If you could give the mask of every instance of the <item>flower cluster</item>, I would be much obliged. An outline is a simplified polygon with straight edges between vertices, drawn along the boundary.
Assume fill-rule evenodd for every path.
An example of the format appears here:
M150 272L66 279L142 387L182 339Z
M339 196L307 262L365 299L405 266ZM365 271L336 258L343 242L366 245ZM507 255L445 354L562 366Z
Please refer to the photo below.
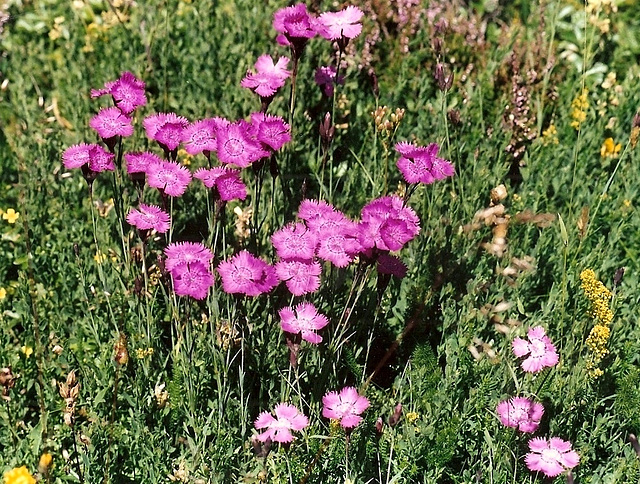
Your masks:
M613 313L609 306L612 298L612 294L596 276L594 271L590 269L586 269L581 272L580 276L582 288L591 305L589 315L594 319L595 323L588 336L586 342L589 353L586 364L589 375L593 378L597 378L602 376L603 372L598 366L602 360L609 352L606 346L610 336L610 326L613 319Z
M166 248L164 252L166 256L165 267L170 273L172 277L174 290L177 295L189 296L199 300L204 299L207 295L210 287L213 286L214 278L209 269L213 255L211 251L201 243L189 242L178 242L169 244Z

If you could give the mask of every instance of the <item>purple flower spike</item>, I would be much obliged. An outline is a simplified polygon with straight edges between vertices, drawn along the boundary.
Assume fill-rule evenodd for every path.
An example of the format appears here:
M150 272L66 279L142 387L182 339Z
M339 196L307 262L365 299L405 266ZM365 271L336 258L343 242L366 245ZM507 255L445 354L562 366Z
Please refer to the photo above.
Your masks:
M324 339L316 331L320 330L330 323L327 317L319 313L313 304L309 303L301 303L294 308L288 307L283 308L279 312L282 330L295 335L300 334L303 340L313 344L319 344Z

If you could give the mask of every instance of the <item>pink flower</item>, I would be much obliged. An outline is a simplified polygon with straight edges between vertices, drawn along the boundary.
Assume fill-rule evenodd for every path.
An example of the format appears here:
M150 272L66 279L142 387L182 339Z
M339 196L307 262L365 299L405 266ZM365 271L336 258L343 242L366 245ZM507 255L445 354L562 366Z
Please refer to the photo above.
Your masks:
M240 176L240 171L224 167L215 167L211 169L200 168L194 173L194 177L200 179L206 187L215 189L216 196L223 201L228 201L237 199L244 200L247 195L247 188Z
M529 341L519 338L515 338L512 344L514 355L520 357L530 355L520 364L524 371L535 373L546 367L552 367L557 364L559 358L555 348L548 336L546 336L544 328L539 326L529 329L528 334Z
M234 293L245 294L249 296L256 296L270 291L279 283L273 267L245 250L243 250L232 257L230 260L221 262L217 268L222 280L223 290L228 293Z
M337 40L343 38L348 39L352 39L356 37L361 33L362 28L361 19L364 13L357 7L353 6L349 6L338 12L326 12L321 14L318 21L321 27L317 30L319 34L328 40Z
M194 155L204 152L211 152L217 150L216 132L220 122L214 118L209 118L192 123L182 130L181 137L181 141L184 145L185 149L189 154ZM222 120L222 118L217 119Z
M148 166L147 173L149 186L157 188L167 195L174 197L178 197L184 194L188 185L191 180L191 174L187 168L174 162L163 161L159 163L152 163Z
M89 145L89 159L88 168L92 171L98 173L105 171L115 171L114 161L115 155L106 151L105 149L98 145Z
M402 199L396 196L386 196L374 200L361 209L361 221L358 231L359 240L363 247L367 249L375 247L385 251L391 250L395 251L401 248L418 234L420 230L419 219L414 210L405 205Z
M331 231L327 232L323 231L318 232L319 241L316 253L322 259L330 262L337 267L346 267L362 249L361 245L358 241L354 232L350 233L343 228L339 228L335 231Z
M145 129L147 137L158 142L165 151L174 151L179 145L182 139L183 134L183 130L187 127L189 123L187 119L174 113L158 113L147 117L143 121L143 125Z
M153 205L146 205L141 203L138 209L131 209L126 218L127 222L140 230L149 230L153 229L160 233L164 233L168 231L170 227L170 215L164 211L160 207Z
M283 145L291 140L290 125L284 121L281 117L277 116L269 115L262 113L251 113L251 123L255 130L255 136L257 140L265 145L271 150L276 151L280 149Z
M278 89L284 86L286 80L292 73L286 69L290 59L286 57L280 57L276 64L270 55L261 55L255 63L256 74L248 72L246 76L241 82L241 86L252 90L261 97L269 97L274 95Z
M554 477L578 465L580 458L576 451L571 450L571 443L556 437L553 437L548 440L538 437L530 440L528 444L530 451L525 457L525 463L530 470L542 472L546 477Z
M272 234L271 241L279 257L285 259L290 259L294 258L310 260L314 257L317 239L314 233L310 231L303 223L290 224Z
M282 260L276 263L275 268L276 274L279 280L284 282L291 293L296 296L299 296L317 291L321 283L320 277L322 270L320 263L313 261L304 261L292 259L290 260Z
M224 163L234 164L239 167L244 168L248 167L252 163L264 157L269 156L269 154L257 141L253 139L248 131L250 125L245 122L235 122L220 129L217 134L217 155L220 161Z
M201 262L193 262L182 264L175 266L171 272L175 294L183 296L189 296L199 300L203 299L207 296L209 288L214 285L214 277L210 272L207 265Z
M332 66L323 66L316 69L315 74L315 81L316 83L327 97L333 96L334 89L334 85L340 84L340 85L344 84L344 76L338 76L336 79L337 71L336 66L330 65Z
M165 262L165 266L166 270L171 271L176 267L183 264L190 264L195 262L199 262L207 266L213 258L213 255L210 249L209 249L201 243L191 242L175 242L170 244L165 248L164 252L167 258Z
M307 7L303 2L296 5L280 9L275 12L273 24L274 29L281 34L275 39L282 45L289 45L292 43L302 45L309 39L316 35L316 19L307 12Z
M332 213L336 211L332 205L323 200L315 200L305 199L300 204L298 212L298 217L303 220L308 221L318 218L322 218L326 214Z
M127 170L127 174L140 173L146 173L150 165L155 163L160 164L164 162L164 160L155 154L150 152L133 152L131 153L125 153L124 158L126 162Z
M132 135L134 130L130 118L121 112L121 110L116 107L102 108L98 114L91 118L89 124L98 134L101 138L106 139L113 138L117 136L127 137Z
M343 428L352 428L356 426L361 422L362 418L360 414L369 407L370 403L367 398L358 394L357 390L353 387L345 387L339 393L335 392L329 392L323 398L323 408L322 415L326 418L339 420Z
M425 147L417 147L412 144L404 142L396 143L395 149L402 155L397 162L397 166L408 183L418 183L429 184L453 175L455 171L452 163L446 160L436 157L439 149L437 144L433 143Z
M322 342L323 338L315 332L329 324L327 317L318 313L314 305L310 303L300 303L293 309L289 307L282 308L279 312L281 320L281 329L286 332L293 334L301 334L302 339L310 343L315 344Z
M65 150L62 156L63 163L66 169L70 169L79 168L89 163L90 159L90 150L92 146L98 146L96 145L90 145L85 143L81 143L70 147Z
M540 421L544 413L544 409L543 405L523 397L515 397L508 400L504 400L498 404L496 411L502 424L508 427L517 428L523 432L531 433L536 431L540 423Z
M92 88L91 97L93 98L109 94L111 94L117 107L125 114L128 115L134 111L139 106L145 105L147 101L145 94L145 83L137 78L130 72L123 72L118 80L105 83L104 89L96 90Z
M289 404L279 403L274 410L276 415L275 419L270 412L264 411L259 415L254 424L256 429L268 429L263 432L258 434L257 437L262 443L270 439L276 442L285 443L289 443L295 440L290 430L300 431L308 426L308 418L298 410L295 406Z

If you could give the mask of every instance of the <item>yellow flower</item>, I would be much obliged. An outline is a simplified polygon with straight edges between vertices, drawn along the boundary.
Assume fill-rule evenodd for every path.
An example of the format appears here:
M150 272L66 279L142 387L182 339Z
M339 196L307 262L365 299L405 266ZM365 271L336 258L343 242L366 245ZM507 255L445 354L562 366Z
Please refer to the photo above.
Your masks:
M33 348L25 345L20 348L21 352L25 355L26 358L29 358L33 353Z
M101 252L97 252L93 257L95 261L99 264L102 264L107 258L106 254L105 254Z
M36 484L36 480L29 472L25 466L20 467L12 469L4 474L4 480L5 484Z
M2 300L6 298L7 294L7 292L5 288L4 287L0 287L0 300Z
M622 147L621 143L615 144L613 139L609 136L604 142L601 148L600 153L602 158L613 158L617 157Z
M416 421L419 417L419 414L416 412L409 412L405 414L405 418L406 418L408 422L412 423Z
M44 474L48 473L51 467L53 458L51 454L47 453L43 453L40 458L39 460L38 469L42 474Z
M7 223L14 224L19 217L19 212L15 212L14 208L9 208L7 211L2 214L2 218L8 221L9 222Z

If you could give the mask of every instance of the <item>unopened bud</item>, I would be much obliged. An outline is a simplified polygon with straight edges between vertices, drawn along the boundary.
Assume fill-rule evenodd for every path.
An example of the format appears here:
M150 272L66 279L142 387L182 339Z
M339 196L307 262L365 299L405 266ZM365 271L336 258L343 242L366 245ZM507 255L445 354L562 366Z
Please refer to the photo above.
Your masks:
M390 427L394 427L399 421L401 417L402 413L402 406L399 402L394 409L394 410L393 414L389 417L389 421L388 422Z
M379 88L378 79L374 69L370 68L368 72L369 76L371 80L373 93L376 98L379 97Z
M640 458L640 444L635 434L630 433L628 436L629 441L632 445L635 451L639 458Z
M625 267L619 267L621 268L617 269L614 275L613 282L614 286L617 286L621 281L623 277L625 269L623 268Z
M332 123L331 114L327 112L324 117L323 121L321 122L319 130L322 142L324 147L327 148L331 143L334 137L335 129Z
M434 71L434 78L438 84L438 88L442 91L447 91L451 88L453 81L453 74L447 72L447 70L444 64L440 62L436 64Z
M452 109L447 112L447 116L449 120L454 126L458 126L461 124L461 120L460 111L456 109Z
M376 432L378 437L382 435L384 425L383 421L381 417L377 417L379 418L376 421L375 426Z
M633 118L632 124L632 128L640 128L640 113L637 113Z
M121 366L125 366L128 362L129 358L127 347L127 342L126 337L124 333L120 333L118 340L114 346L114 359L117 364Z

